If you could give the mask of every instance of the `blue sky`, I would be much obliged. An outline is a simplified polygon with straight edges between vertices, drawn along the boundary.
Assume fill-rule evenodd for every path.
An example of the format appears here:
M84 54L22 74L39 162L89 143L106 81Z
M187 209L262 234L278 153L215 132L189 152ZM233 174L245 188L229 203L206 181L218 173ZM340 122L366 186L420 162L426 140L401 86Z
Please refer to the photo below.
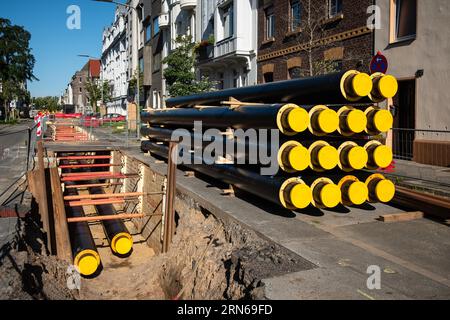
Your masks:
M32 34L31 45L36 61L34 72L39 81L35 81L27 84L32 96L43 96L52 95L59 96L65 88L74 72L80 69L87 62L87 58L76 57L80 54L85 54L95 57L101 56L102 36L103 28L113 22L115 8L113 4L94 2L90 0L1 0L0 9L0 17L9 19L14 24L23 26ZM69 30L66 26L66 22L70 15L65 12L70 5L78 5L81 10L81 30Z

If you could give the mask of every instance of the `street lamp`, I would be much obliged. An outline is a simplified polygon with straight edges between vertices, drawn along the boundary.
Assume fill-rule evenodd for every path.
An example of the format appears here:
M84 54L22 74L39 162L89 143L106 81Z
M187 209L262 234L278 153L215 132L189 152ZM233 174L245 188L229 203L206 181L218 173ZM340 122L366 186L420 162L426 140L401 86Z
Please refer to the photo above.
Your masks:
M139 27L138 10L137 8L125 3L121 3L113 0L93 0L91 1L109 3L116 4L114 5L125 7L134 10L136 17L136 61L138 70L137 81L136 83L137 87L136 94L137 106L136 125L137 135L137 139L140 139L140 130L139 126L140 122L140 93L139 95L140 87L140 76L139 53Z

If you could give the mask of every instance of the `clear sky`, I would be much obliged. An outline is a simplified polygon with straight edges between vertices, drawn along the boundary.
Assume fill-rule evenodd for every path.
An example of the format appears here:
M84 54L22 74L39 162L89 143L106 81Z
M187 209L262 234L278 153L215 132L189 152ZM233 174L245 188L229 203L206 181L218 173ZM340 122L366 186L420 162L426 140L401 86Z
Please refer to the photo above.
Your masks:
M87 62L87 58L76 57L80 53L100 58L101 52L103 28L111 24L114 19L115 5L106 3L94 2L90 0L0 0L0 17L9 19L14 24L24 26L31 34L31 47L36 60L34 73L40 81L35 81L28 84L28 88L34 97L51 95L59 96L68 84L73 74ZM78 5L81 11L81 30L69 30L66 23L71 14L65 12L70 5Z

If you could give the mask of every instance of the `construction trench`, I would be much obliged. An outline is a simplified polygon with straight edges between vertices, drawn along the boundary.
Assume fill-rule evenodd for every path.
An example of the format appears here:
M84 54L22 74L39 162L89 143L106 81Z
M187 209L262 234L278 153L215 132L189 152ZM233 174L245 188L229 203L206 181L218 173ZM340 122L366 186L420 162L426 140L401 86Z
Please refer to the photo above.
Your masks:
M354 299L377 298L381 299L440 298L450 297L450 285L441 268L447 269L447 256L443 255L440 268L429 270L428 266L411 263L412 256L404 256L388 248L398 240L378 246L365 237L376 231L377 242L388 234L401 234L406 231L382 222L411 219L419 209L438 218L448 218L449 205L436 198L425 198L396 186L382 174L392 161L392 150L384 145L382 137L392 126L392 115L375 104L395 95L397 83L393 77L377 74L371 77L352 71L332 75L277 84L219 91L197 96L168 99L167 105L174 108L142 112L142 141L140 147L116 148L113 142L89 141L91 133L78 126L56 121L49 126L48 139L37 144L37 168L28 173L28 188L34 199L34 215L25 221L16 253L33 272L21 281L10 280L18 298L57 299ZM185 142L203 134L192 129L195 121L201 120L205 128L218 128L225 138L219 143L226 144L229 129L262 128L278 130L282 136L279 145L257 144L258 149L276 150L280 173L273 176L262 176L255 166L233 165L228 154L217 154L214 164L197 164L195 148L191 150ZM368 294L366 289L367 266L379 264L390 281L384 290ZM232 142L243 151L231 155L231 159L249 159L250 141L236 139ZM169 155L183 156L186 151L191 162L177 166ZM443 232L440 226L427 226L436 236ZM184 128L183 133L174 141L173 134L176 128ZM14 268L13 262L0 266L0 272ZM327 105L314 105L322 100L327 97ZM369 227L360 231L342 229ZM411 241L411 247L424 245ZM78 278L71 265L82 275ZM299 107L300 102L312 105ZM436 251L445 250L445 244ZM40 246L33 245L37 238Z

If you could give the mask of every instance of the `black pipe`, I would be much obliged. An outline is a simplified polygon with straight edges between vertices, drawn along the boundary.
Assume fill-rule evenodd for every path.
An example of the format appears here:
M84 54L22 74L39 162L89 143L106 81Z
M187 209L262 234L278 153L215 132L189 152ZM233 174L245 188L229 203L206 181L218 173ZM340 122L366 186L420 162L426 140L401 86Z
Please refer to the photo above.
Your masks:
M142 122L147 122L153 125L167 125L176 126L180 125L193 126L195 121L202 121L203 127L226 128L231 127L236 129L245 128L277 128L277 115L281 108L285 106L284 104L268 104L255 106L243 106L233 109L229 107L212 107L185 109L172 109L154 110L147 112L141 113L141 118Z
M100 258L93 238L89 227L88 222L73 222L68 224L69 233L71 244L74 263L78 268L79 272L83 275L88 276L94 274L97 270L100 264ZM65 209L68 217L84 217L84 211L82 206L72 207L66 204ZM71 196L78 195L76 189L66 189L65 194ZM72 182L67 182L66 186L76 184Z
M166 107L192 107L196 105L215 104L225 101L232 97L240 101L246 102L285 103L310 104L315 103L344 103L348 101L341 90L341 81L346 72L341 72L326 75L269 83L239 88L235 88L198 94L187 96L171 98L166 100ZM347 80L345 84L344 89L347 95L354 95L352 88ZM353 76L350 76L346 79L351 80Z
M102 223L103 227L109 243L113 252L120 255L124 255L128 254L131 250L133 241L131 236L127 228L122 220L118 219L119 220L103 220ZM100 205L96 205L96 209L99 215L116 215L116 210L112 204L102 204ZM99 187L89 187L90 194L105 194L104 188Z

